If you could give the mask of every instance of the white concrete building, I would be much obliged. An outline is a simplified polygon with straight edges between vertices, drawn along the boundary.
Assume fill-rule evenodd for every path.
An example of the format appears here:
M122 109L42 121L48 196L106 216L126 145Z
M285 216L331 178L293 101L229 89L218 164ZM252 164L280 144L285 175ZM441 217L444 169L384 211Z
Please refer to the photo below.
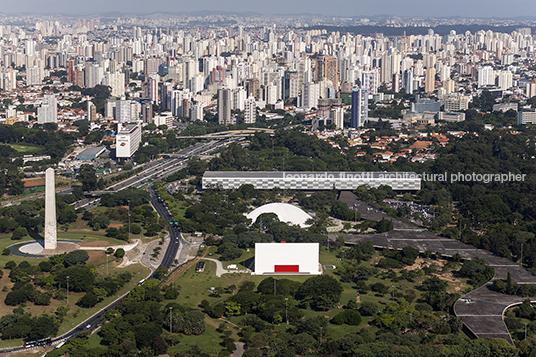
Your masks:
M203 121L204 119L204 114L203 107L202 103L199 103L197 102L193 104L190 113L190 118L192 121L199 120Z
M120 123L129 123L131 120L131 105L130 100L126 100L124 97L119 100L116 101L115 119Z
M42 105L38 108L37 112L38 118L38 124L53 123L57 123L57 101L54 95L44 95Z
M291 274L318 275L322 273L319 261L319 243L255 243L255 268L252 274L257 275L286 275Z
M244 115L244 123L248 124L252 124L256 122L256 101L254 97L250 96L245 102Z
M119 123L118 126L118 132L116 136L116 157L121 158L129 158L138 150L141 140L141 127L135 124L129 124L124 126Z
M495 80L494 71L492 67L490 66L485 66L478 69L478 88L482 87L495 85Z

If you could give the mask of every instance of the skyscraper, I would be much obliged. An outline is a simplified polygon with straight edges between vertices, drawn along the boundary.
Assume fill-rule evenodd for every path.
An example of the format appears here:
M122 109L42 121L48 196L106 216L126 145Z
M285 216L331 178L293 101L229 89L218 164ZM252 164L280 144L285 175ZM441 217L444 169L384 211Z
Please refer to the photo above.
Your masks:
M154 103L159 104L159 100L158 95L159 93L158 88L159 78L158 74L154 74L150 76L149 76L147 80L147 94L153 104Z
M430 93L434 92L435 88L435 70L432 66L432 68L427 68L426 70L425 87L425 91L426 93Z
M495 84L495 80L494 71L492 67L490 66L483 66L485 67L480 67L478 71L478 88L482 87Z
M402 77L402 87L408 95L409 94L413 94L414 89L413 86L413 71L408 69L403 72Z
M45 95L43 99L42 105L38 109L37 113L38 115L38 124L53 123L57 123L57 101L54 95Z
M244 118L244 123L248 124L252 124L256 122L256 101L254 97L250 97L245 100Z
M130 100L126 100L124 97L117 101L116 100L116 105L115 118L118 122L119 123L129 123L131 120L131 115L130 110L131 106L130 104Z
M220 125L224 125L235 124L235 121L231 115L232 98L231 97L231 90L227 88L223 88L218 90L218 121Z
M358 128L362 127L364 123L368 121L368 88L354 88L352 91L352 97L351 120L351 128Z

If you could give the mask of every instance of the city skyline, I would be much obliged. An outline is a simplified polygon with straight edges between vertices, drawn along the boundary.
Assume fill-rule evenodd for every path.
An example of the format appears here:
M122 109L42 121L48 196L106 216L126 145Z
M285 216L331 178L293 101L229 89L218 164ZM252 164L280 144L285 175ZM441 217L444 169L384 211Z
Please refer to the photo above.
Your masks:
M251 2L243 0L211 1L203 2L202 4L182 1L164 0L156 4L138 0L129 1L121 0L106 1L102 0L96 0L89 3L81 2L74 8L71 1L61 0L44 2L36 0L28 0L20 2L11 2L3 6L2 11L5 15L26 14L59 14L80 16L84 15L112 13L116 12L127 15L145 15L155 13L186 14L194 12L213 13L247 14L252 13L270 15L319 15L345 17L375 16L436 17L509 18L530 17L529 13L536 12L536 3L526 0L514 0L507 3L503 1L494 0L486 1L481 0L469 2L458 0L448 2L417 0L407 0L402 2L393 0L388 0L372 3L362 0L355 1L345 0L340 0L336 2L294 0L288 1L277 0L269 2Z

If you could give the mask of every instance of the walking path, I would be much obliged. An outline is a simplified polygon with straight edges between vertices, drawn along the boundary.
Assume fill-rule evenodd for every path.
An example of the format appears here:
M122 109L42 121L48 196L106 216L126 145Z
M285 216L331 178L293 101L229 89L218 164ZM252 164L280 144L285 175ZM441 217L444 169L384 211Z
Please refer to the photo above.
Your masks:
M205 260L211 261L215 263L217 267L216 272L216 277L220 277L224 274L233 273L247 273L251 271L247 269L243 270L234 269L230 270L224 269L223 266L222 262L216 259L203 257L202 259Z
M503 315L506 309L514 305L522 303L526 298L503 294L492 290L493 280L506 278L509 272L513 282L536 285L536 277L523 268L508 259L498 257L492 253L455 240L441 237L431 232L417 229L410 225L387 216L381 212L377 212L350 192L343 192L339 199L348 204L350 208L356 208L364 218L378 220L382 218L393 220L394 230L386 233L365 235L348 235L344 237L347 244L355 244L361 241L371 241L377 248L401 249L407 246L413 246L421 252L429 250L435 253L439 252L445 256L451 256L458 253L465 259L471 259L480 258L495 269L495 275L491 281L479 288L465 295L454 304L454 313L461 318L466 326L476 337L491 338L502 338L514 344L503 319ZM330 235L335 240L338 235ZM530 300L536 302L536 296Z

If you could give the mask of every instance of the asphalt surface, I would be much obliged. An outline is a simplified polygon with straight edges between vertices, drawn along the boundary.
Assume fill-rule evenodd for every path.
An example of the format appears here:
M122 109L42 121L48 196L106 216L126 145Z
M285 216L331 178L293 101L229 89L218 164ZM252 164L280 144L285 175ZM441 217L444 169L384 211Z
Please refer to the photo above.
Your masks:
M370 241L378 248L401 249L407 246L413 246L421 252L429 250L435 253L439 252L445 256L451 256L458 253L466 259L480 258L495 269L495 275L492 280L483 286L465 295L454 304L454 313L463 320L464 324L476 337L491 338L502 338L513 344L513 341L503 320L503 315L506 309L513 305L522 303L526 298L502 294L491 289L493 280L506 279L508 272L516 283L536 284L536 277L522 267L507 259L496 256L492 253L455 240L441 237L431 232L420 229L390 217L361 201L352 192L345 192L340 195L339 199L347 204L352 209L357 209L361 214L363 218L374 220L385 218L393 221L394 231L379 234L349 235L344 236L346 244L355 244L361 241ZM335 239L338 235L332 234L329 239ZM531 301L536 302L536 297L531 297Z

